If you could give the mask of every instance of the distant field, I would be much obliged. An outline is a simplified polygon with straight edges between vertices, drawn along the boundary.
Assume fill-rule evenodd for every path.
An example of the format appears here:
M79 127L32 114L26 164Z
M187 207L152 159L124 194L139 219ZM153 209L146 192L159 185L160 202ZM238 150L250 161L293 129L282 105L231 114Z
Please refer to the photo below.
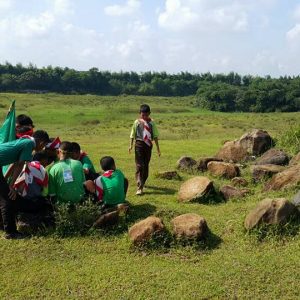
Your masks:
M193 247L174 246L164 252L156 250L141 252L133 251L125 231L116 234L58 239L51 235L44 237L36 237L26 241L8 241L0 239L0 299L181 299L213 299L217 298L242 299L300 299L299 281L300 275L300 235L278 239L272 238L259 242L251 235L247 235L243 229L243 221L246 214L257 202L268 195L261 192L261 185L249 187L255 192L243 200L211 205L195 204L181 204L177 202L177 192L181 182L159 180L153 175L159 170L173 170L180 155L190 155L196 159L215 154L224 141L240 137L244 133L253 128L265 128L275 139L292 125L299 124L300 113L279 113L261 114L239 113L220 113L202 111L194 106L195 101L193 97L174 98L125 96L121 97L109 97L89 95L77 96L50 94L39 95L23 94L0 94L0 119L4 118L11 99L16 99L17 114L24 113L31 115L37 129L46 129L52 137L59 136L63 140L78 141L99 170L99 157L111 154L130 181L128 200L133 204L136 220L148 215L156 214L162 217L169 228L171 218L182 213L195 212L206 218L209 226L218 241L215 246L205 250L198 250ZM128 149L130 128L137 115L141 103L149 103L161 135L161 145L162 157L158 157L154 150L151 165L151 173L145 195L139 198L135 197L134 166L134 155L128 155ZM291 197L297 190L274 193L270 196ZM214 179L217 187L229 181ZM180 173L184 179L191 178L191 174ZM247 168L242 175L249 179Z

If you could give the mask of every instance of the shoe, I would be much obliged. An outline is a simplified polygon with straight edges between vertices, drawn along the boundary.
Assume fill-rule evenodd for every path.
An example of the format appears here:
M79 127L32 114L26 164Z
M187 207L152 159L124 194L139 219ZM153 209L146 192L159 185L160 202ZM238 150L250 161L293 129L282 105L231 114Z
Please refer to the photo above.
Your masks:
M18 240L28 238L28 235L18 232L13 232L15 233L6 233L4 236L5 239L13 239Z
M136 193L136 195L142 195L143 193L143 189L138 189Z

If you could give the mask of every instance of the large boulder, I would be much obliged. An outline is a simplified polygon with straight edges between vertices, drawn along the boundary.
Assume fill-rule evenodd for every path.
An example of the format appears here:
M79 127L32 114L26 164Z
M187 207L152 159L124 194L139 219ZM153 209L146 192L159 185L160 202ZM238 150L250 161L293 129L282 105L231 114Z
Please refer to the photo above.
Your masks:
M195 161L192 157L184 156L180 158L177 162L177 168L181 170L188 170L193 169L196 165L197 164L196 159Z
M298 164L287 169L274 175L270 181L266 183L265 187L264 188L265 191L274 190L280 190L287 187L294 186L300 183L300 164Z
M298 154L293 157L290 161L289 165L291 166L295 165L300 164L300 151Z
M200 239L203 238L208 231L208 228L206 220L202 217L194 213L189 213L178 216L171 220L171 223L173 227L173 234L178 238L196 239Z
M257 165L264 165L268 164L279 165L287 165L289 162L289 157L284 151L277 149L273 149L270 149L261 156L256 162Z
M197 166L197 170L201 171L202 172L208 171L207 170L208 168L207 167L208 163L212 161L222 161L221 159L214 157L204 157L206 158L202 158L198 160Z
M269 149L274 145L273 139L271 137L267 132L262 130L255 129L250 132L245 134L239 139L233 141L229 141L224 144L217 154L216 157L225 161L240 162L248 160L253 156L257 156L260 155Z
M234 177L231 181L232 185L235 186L242 186L244 187L248 185L248 181L245 179L241 177Z
M222 177L229 179L231 179L240 175L240 171L238 167L231 163L229 163L210 161L207 166L210 173L215 176Z
M154 234L163 233L165 229L165 227L161 219L157 217L151 216L133 225L129 230L129 236L134 245L139 245L147 242L150 241Z
M183 183L180 188L178 194L178 198L180 202L184 202L199 201L204 197L214 190L213 181L212 181L208 178L203 176L199 176L190 179Z
M221 149L219 151L216 155L217 158L223 161L236 162L240 162L248 160L250 155L249 154L245 148L240 144L238 140L236 141L229 141L225 142Z
M258 129L255 129L250 132L243 135L239 140L240 145L245 149L252 155L257 156L262 154L275 145L273 140L267 131L262 130Z
M233 187L229 185L225 185L220 188L220 193L226 201L232 198L242 198L246 196L250 191L249 189L239 189L235 187Z
M297 214L297 209L295 205L283 198L271 199L267 198L258 203L256 207L247 215L244 223L245 229L249 230L253 228L262 224L281 224L287 222L293 215Z
M250 171L252 175L253 181L258 182L264 179L266 179L272 177L273 175L278 173L281 172L286 169L285 167L276 165L268 164L270 165L254 165L250 166Z

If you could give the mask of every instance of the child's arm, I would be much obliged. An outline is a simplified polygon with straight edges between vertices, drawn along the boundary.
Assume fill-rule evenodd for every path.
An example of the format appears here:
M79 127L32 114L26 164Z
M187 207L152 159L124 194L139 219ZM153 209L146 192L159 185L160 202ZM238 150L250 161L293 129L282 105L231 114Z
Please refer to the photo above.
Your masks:
M136 136L136 130L138 122L137 120L136 120L133 125L131 130L130 137L130 141L129 150L128 148L129 154L130 154L133 147L134 140Z
M162 156L161 155L159 144L158 138L154 138L155 143L156 145L158 156Z
M133 147L134 138L130 138L130 142L129 149L128 150L130 154Z

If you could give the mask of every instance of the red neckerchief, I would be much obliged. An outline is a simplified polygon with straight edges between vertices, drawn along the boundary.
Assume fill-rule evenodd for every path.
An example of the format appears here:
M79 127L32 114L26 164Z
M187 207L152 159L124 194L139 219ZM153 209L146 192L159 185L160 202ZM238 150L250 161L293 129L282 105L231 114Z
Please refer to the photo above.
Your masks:
M31 129L25 132L20 133L16 133L16 138L18 139L24 136L32 136L33 134L33 129Z
M111 177L112 173L113 175L114 170L109 170L105 172L104 173L102 176L107 177Z

